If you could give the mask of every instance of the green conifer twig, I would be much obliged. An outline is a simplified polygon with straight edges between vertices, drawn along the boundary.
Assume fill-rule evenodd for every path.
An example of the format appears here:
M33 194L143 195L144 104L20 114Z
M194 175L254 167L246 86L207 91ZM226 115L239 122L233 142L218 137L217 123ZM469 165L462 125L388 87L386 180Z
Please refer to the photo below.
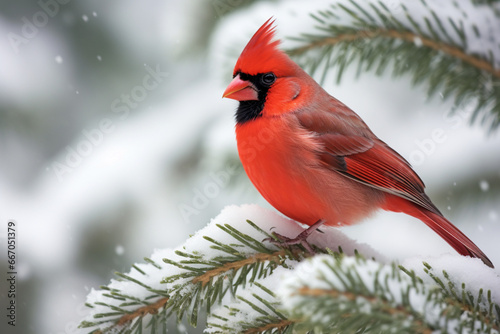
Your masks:
M445 99L452 98L456 108L466 104L472 108L471 122L479 121L492 131L500 125L500 68L496 67L492 50L486 50L481 54L467 52L468 38L479 38L481 33L473 23L469 28L476 35L471 37L465 33L464 20L447 18L445 13L438 14L430 8L425 0L421 0L423 7L422 19L424 24L417 23L413 15L404 4L399 5L405 15L396 17L382 2L366 2L361 5L361 1L350 0L346 3L336 3L329 9L321 11L311 16L318 22L318 34L305 34L301 37L292 37L304 45L287 51L313 73L322 68L322 81L333 66L337 69L337 83L341 80L346 68L357 64L357 74L372 70L378 75L385 73L391 64L393 76L411 75L413 84L426 84L428 96L432 96L438 93ZM348 24L339 23L339 13L347 14L353 21ZM496 18L500 21L500 13L490 7Z

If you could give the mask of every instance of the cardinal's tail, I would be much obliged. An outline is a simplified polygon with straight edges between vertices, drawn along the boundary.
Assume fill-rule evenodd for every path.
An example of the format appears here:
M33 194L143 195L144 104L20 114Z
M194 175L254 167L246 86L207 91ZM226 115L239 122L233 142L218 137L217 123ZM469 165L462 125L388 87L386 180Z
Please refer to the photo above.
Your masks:
M469 256L481 259L486 265L492 268L494 267L492 263L484 253L462 232L449 221L440 214L432 212L402 198L398 198L397 202L391 200L392 203L386 207L387 210L406 213L422 221L439 235L460 254L465 256Z

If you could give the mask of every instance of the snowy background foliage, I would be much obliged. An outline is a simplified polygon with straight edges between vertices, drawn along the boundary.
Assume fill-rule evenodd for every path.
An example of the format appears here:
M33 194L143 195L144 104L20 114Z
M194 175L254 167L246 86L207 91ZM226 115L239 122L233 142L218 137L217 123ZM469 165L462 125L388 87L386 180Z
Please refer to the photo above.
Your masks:
M26 31L26 21L34 23L45 9L36 2L20 1L0 4L0 73L0 219L3 227L10 218L18 222L18 333L77 333L76 326L88 312L83 305L91 289L108 283L115 271L128 272L131 264L141 262L156 249L174 249L218 214L228 204L254 203L269 208L244 175L236 154L233 114L236 103L220 99L239 52L258 27L271 16L275 16L284 48L295 48L298 42L286 38L315 32L317 22L308 14L324 8L325 1L286 1L264 2L219 0L159 1L140 2L127 1L67 1L33 31ZM438 207L488 255L496 267L500 267L500 211L500 137L496 131L488 135L484 126L468 124L473 105L464 104L452 115L453 101L443 99L439 92L428 99L425 85L413 86L409 77L394 78L388 73L376 77L371 71L356 78L356 68L347 68L339 85L333 69L324 80L325 88L359 114L378 136L411 161L427 186L428 193ZM463 263L455 259L453 250L420 222L400 214L381 212L358 225L342 228L343 234L361 244L366 244L383 257L398 260L415 270L424 258L436 266L455 265L458 274ZM471 21L476 23L483 36L498 30L498 23L479 19L482 10L465 9ZM498 41L472 37L469 51L498 49ZM435 9L454 18L464 15L452 6ZM384 1L397 15L403 15L399 1ZM14 45L9 37L12 32L24 37L23 42ZM1 321L0 332L7 333L13 329ZM0 294L4 297L6 289L2 280ZM0 262L6 263L5 252L1 251ZM492 52L498 64L500 54Z

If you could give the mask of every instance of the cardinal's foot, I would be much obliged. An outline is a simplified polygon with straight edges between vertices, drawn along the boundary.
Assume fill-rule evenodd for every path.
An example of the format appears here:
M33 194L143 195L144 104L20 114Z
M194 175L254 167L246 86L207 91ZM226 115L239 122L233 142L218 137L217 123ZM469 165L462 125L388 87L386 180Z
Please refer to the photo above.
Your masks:
M267 238L262 241L267 241L278 246L302 245L309 253L314 254L315 252L312 247L307 241L307 238L316 230L320 231L317 229L326 222L325 220L321 219L306 229L294 238L293 239L282 235L275 232L273 232L275 238Z

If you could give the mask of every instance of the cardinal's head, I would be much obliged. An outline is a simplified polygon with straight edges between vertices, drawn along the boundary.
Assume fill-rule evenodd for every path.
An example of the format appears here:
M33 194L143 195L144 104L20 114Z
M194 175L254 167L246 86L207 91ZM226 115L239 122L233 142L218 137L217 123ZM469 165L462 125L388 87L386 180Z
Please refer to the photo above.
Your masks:
M280 114L287 110L294 110L287 104L292 103L297 104L301 103L299 98L306 88L306 82L309 78L301 68L289 58L287 54L278 48L280 40L274 39L275 33L274 20L269 19L262 25L249 41L239 57L234 68L232 81L223 93L223 97L240 101L236 114L236 120L239 125L262 116L270 116Z

